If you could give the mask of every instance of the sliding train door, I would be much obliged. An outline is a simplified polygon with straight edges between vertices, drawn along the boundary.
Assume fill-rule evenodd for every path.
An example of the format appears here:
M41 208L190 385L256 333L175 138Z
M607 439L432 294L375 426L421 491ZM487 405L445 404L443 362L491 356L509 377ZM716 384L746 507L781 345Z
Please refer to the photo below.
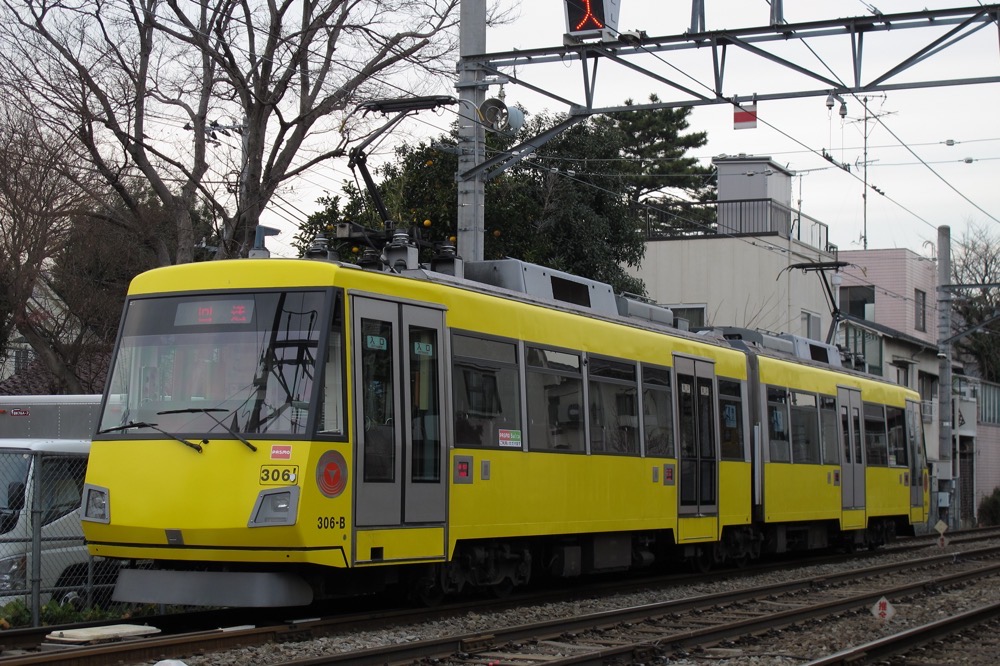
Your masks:
M918 402L906 400L906 430L908 463L910 472L911 522L923 522L926 518L927 505L929 500L927 482L927 464L920 406Z
M675 368L677 380L677 408L679 432L679 462L680 470L678 484L679 514L705 516L718 514L718 491L719 453L717 429L714 364L705 360L682 357L675 357Z
M860 391L848 388L840 387L838 393L840 416L842 451L841 467L842 471L842 509L864 509L866 504L865 499L865 473L864 444L862 428L862 404Z
M355 439L355 525L360 528L443 524L446 518L446 452L444 432L444 313L437 309L355 296L352 301L354 390L356 415Z

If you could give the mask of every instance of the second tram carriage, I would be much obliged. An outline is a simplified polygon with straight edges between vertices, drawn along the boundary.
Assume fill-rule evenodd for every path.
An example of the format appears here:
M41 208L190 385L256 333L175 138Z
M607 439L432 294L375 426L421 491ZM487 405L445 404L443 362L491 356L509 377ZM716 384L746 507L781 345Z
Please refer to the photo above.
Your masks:
M927 519L928 483L916 392L840 368L835 349L817 343L733 330L694 335L664 323L670 312L614 295L609 286L512 260L466 264L464 277L417 268L388 273L317 260L243 259L161 268L136 277L130 289L87 476L83 520L91 554L136 562L122 572L116 598L142 602L256 606L305 604L318 597L373 591L398 582L424 598L479 587L503 592L540 575L571 576L689 559L699 564L746 561L762 554L832 546L875 546Z

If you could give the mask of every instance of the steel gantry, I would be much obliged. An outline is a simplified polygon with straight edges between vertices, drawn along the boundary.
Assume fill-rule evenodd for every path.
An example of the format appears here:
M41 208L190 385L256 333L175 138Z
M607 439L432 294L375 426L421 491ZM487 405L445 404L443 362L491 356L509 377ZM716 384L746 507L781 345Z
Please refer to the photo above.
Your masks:
M983 73L974 77L965 67L944 78L903 77L917 65L935 57L984 29L997 29L1000 4L960 8L871 15L797 23L784 23L780 0L772 0L770 26L704 31L704 0L693 0L691 31L679 35L649 36L643 31L621 32L593 40L577 40L567 35L562 46L493 53L476 53L485 46L485 16L465 10L482 2L463 1L462 46L457 87L469 110L461 112L458 135L464 158L459 165L459 251L469 259L482 259L482 239L469 240L468 234L483 233L483 185L568 128L593 115L627 111L744 103L795 98L841 96L884 91L1000 82L1000 50L994 48L980 54L975 65ZM521 86L566 107L563 123L498 155L485 159L483 129L474 112L489 85ZM602 105L598 103L598 66L613 79L623 70L643 76L658 85L658 102L626 105ZM529 78L537 66L554 63L579 65L583 89L574 97L553 91ZM869 73L864 66L866 49L874 49L884 58L889 51L876 40L910 30L921 44L892 59L891 65ZM765 80L727 80L726 66L734 52L762 66L766 62L793 76L769 77ZM819 56L810 44L837 39L843 43L833 66ZM703 81L673 64L683 55L693 71L709 73ZM807 47L801 58L787 52L789 42L800 42Z

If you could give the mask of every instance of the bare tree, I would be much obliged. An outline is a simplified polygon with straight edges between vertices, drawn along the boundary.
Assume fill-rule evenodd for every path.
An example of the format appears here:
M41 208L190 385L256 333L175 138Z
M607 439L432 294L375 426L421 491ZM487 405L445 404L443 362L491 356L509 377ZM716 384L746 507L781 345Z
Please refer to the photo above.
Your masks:
M986 286L1000 284L1000 240L983 227L971 225L958 245L958 251L952 256L952 278L955 285L983 285L956 290L953 305L955 331L979 328L956 342L956 350L976 365L981 378L1000 383L1000 321L991 321L1000 316L1000 288Z
M83 326L61 305L50 287L48 277L53 257L65 248L70 226L70 218L91 205L90 199L79 186L89 180L86 171L67 158L64 141L41 130L27 116L7 116L0 118L0 300L6 308L0 315L6 325L0 332L6 342L13 330L22 335L63 389L70 392L84 392L75 368L85 356L94 336L90 330Z
M138 232L149 234L136 193L138 179L148 184L176 226L176 246L170 249L160 239L157 251L161 263L192 261L195 242L193 211L205 203L217 221L221 257L245 252L260 214L283 184L323 161L346 153L355 119L350 116L359 99L387 94L389 76L405 76L432 86L444 72L444 57L455 50L459 0L266 0L140 0L47 2L36 0L2 0L5 11L0 37L9 65L0 75L3 92L63 136L72 137L74 150L86 155L138 223Z

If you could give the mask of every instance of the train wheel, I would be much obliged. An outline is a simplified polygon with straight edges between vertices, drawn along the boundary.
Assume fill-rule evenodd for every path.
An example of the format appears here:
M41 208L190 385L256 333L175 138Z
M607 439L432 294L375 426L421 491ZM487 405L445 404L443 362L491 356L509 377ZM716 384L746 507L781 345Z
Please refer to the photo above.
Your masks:
M492 596L498 599L503 599L508 597L514 589L514 585L509 577L505 577L502 581L489 586L490 592Z
M414 595L416 599L422 606L429 607L435 607L441 604L445 596L444 592L440 585L435 584L433 585L421 585Z
M705 574L711 571L713 564L713 558L712 551L708 548L699 545L696 553L691 559L692 568L696 573Z
M432 566L422 574L411 579L409 596L417 603L426 607L433 607L441 604L445 596L445 592L440 581L440 572L437 566Z

